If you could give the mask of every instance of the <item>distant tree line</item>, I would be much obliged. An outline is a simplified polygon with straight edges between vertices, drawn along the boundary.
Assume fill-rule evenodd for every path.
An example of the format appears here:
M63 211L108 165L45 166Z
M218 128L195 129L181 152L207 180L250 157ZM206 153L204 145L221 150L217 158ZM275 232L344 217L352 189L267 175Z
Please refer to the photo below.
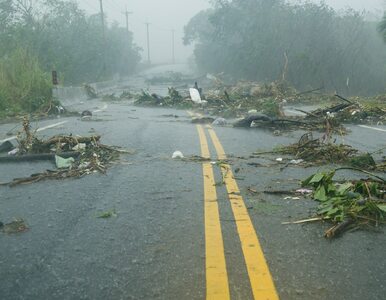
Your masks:
M115 74L127 75L133 72L140 59L139 50L133 43L133 36L126 29L114 24L105 28L106 43L103 39L101 20L100 14L88 16L80 9L76 1L46 0L0 0L0 60L9 57L20 49L24 49L31 57L35 57L43 71L57 70L62 81L66 83L79 83L100 80L108 78Z
M334 91L344 94L353 94L364 95L384 92L386 81L386 48L377 29L386 35L386 16L382 27L375 22L366 21L363 15L353 10L348 10L343 13L338 13L325 4L315 4L308 2L297 4L290 4L283 0L215 0L211 9L202 11L192 18L185 28L184 44L195 44L195 59L200 71L216 73L224 72L238 78L265 82L267 81L284 80L302 90L324 87L328 91Z
M0 117L11 116L20 113L42 111L46 111L55 104L52 94L51 71L55 70L59 76L59 84L79 84L110 79L114 74L127 75L133 73L137 64L140 60L139 48L133 44L133 36L126 29L114 24L105 28L105 40L100 14L88 16L80 9L75 1L37 0L0 0Z

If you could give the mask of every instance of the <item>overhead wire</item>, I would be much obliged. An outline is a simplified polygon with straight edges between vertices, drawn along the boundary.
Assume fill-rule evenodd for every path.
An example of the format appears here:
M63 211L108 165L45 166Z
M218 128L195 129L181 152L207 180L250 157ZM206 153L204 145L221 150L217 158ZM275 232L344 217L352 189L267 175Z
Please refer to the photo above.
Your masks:
M146 23L150 23L150 31L152 32L156 31L164 33L167 40L174 30L174 38L177 40L181 40L184 34L183 30L179 29L176 29L172 27L168 28L163 25L161 25L157 22L148 21L148 18L144 18L140 16L134 12L130 16L129 23L130 27L135 26L137 29L142 28L141 31L146 29L145 28ZM122 3L118 3L114 0L102 0L105 8L104 12L111 16L110 17L110 24L115 21L123 26L124 22L124 15L126 7L120 7ZM82 0L82 3L94 11L98 12L100 11L99 4L99 0L94 0L95 2L90 3L90 0ZM165 42L159 40L153 40L152 43L154 45L163 45ZM117 20L117 15L122 15L122 19ZM130 10L130 6L126 9ZM111 17L113 15L115 16Z
M82 3L83 4L89 8L93 9L91 10L99 11L99 6L97 2L96 2L93 4L90 3L89 0L83 0L81 1ZM78 4L80 4L79 1Z

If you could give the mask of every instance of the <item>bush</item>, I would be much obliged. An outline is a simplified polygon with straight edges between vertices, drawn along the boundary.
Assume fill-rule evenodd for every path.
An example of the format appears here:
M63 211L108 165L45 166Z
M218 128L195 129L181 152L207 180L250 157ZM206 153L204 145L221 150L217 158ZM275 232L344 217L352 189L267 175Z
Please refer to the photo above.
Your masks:
M52 100L52 86L50 82L50 76L42 71L36 58L30 55L24 49L16 49L10 56L0 59L0 115L11 115L20 112L35 112L47 106Z

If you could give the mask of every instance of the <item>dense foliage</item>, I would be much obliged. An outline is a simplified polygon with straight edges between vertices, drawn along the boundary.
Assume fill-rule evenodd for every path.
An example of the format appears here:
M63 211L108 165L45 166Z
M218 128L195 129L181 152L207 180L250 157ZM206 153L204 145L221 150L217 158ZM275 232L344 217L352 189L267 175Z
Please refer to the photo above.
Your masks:
M198 66L202 71L217 73L224 72L234 77L260 81L286 80L299 89L308 89L324 87L328 91L335 91L345 94L372 94L384 91L386 80L386 49L378 32L376 23L366 21L362 15L351 10L339 14L327 5L304 2L297 4L290 4L283 0L242 0L224 1L216 0L212 9L201 12L191 19L185 30L185 44L195 43L195 58Z
M60 84L77 84L108 79L116 74L127 75L133 73L136 65L140 61L139 48L134 45L132 34L115 24L106 27L104 36L100 13L89 17L78 6L75 1L35 0L0 0L0 116L11 115L20 112L27 112L42 111L52 106L52 100L51 70L57 70Z
M39 67L37 59L32 57L23 49L17 49L10 56L0 60L0 116L8 116L20 112L33 112L37 110L48 109L50 108L48 106L52 103L52 89L49 77Z
M105 28L106 44L104 40L100 14L88 16L80 9L75 1L33 0L0 0L0 60L10 55L17 49L22 48L27 50L31 55L36 57L42 69L47 72L57 70L60 76L61 82L66 84L100 80L108 78L115 74L127 75L133 72L136 65L140 61L139 50L133 43L132 34L114 24Z

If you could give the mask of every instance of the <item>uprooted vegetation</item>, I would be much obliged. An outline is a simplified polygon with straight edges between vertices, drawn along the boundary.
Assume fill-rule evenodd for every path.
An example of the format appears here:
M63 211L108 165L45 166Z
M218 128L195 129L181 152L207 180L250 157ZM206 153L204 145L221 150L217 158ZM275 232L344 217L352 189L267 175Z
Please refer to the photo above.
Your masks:
M15 178L13 181L2 185L15 186L21 184L26 184L33 183L48 179L62 179L74 177L79 178L94 173L105 173L107 169L114 161L118 160L121 153L126 152L116 147L107 146L100 143L101 136L93 136L87 137L58 135L45 140L38 138L31 130L28 118L25 118L23 124L23 131L18 134L18 147L15 154L22 159L26 156L30 159L52 159L56 161L57 169L53 170L49 170L23 178ZM17 160L14 156L11 161Z
M170 107L185 109L194 107L194 103L190 99L190 97L182 96L181 93L174 88L168 88L168 96L164 97L158 95L153 93L153 94L143 91L136 97L135 105L151 106Z
M356 97L352 99L347 99L338 95L330 95L318 93L314 91L299 92L285 82L278 81L267 84L262 84L254 82L239 82L235 85L228 86L222 83L217 82L217 87L211 89L205 94L205 98L208 102L207 108L212 114L221 115L227 117L243 117L248 111L253 110L267 115L270 117L283 118L285 115L285 107L290 104L311 104L327 106L327 108L319 109L309 112L295 108L298 112L306 115L305 118L297 117L291 119L305 119L305 121L317 121L323 119L328 115L335 118L336 122L363 123L373 123L386 121L386 105L376 97L372 98L362 98Z
M342 134L346 132L343 124L348 123L375 124L383 124L386 120L386 105L378 98L355 98L347 99L338 95L325 95L320 93L319 89L303 92L299 92L285 81L278 81L267 84L241 81L235 84L226 84L220 79L211 75L211 88L203 90L194 85L201 98L201 102L193 101L187 91L168 88L168 96L164 97L143 91L136 99L135 104L149 106L183 108L194 108L199 111L216 117L233 118L239 118L232 126L237 127L257 127L278 130L293 130L297 129L312 130L330 130ZM306 111L301 109L291 108L299 113L288 117L286 109L287 105L296 105L300 103L326 107L327 108L318 108L312 111Z
M376 227L386 223L386 180L375 175L375 179L357 180L338 182L333 180L337 170L325 173L318 173L314 174L302 182L302 187L312 187L313 191L312 198L320 203L316 211L318 218L313 220L327 220L333 223L332 227L325 232L325 238L333 238L350 229L357 228L369 228Z
M373 153L362 153L350 145L334 142L331 137L325 134L320 138L313 138L313 134L310 132L303 135L298 142L285 146L281 146L270 151L256 152L253 154L257 156L268 154L275 154L288 155L292 158L298 160L299 163L304 162L309 166L316 166L331 163L345 165L355 168L358 168L370 170L378 170L382 171L386 170L384 162L376 162L372 154Z
M109 102L117 102L130 100L136 97L137 96L133 94L129 91L124 91L118 96L114 93L102 95L102 101Z

